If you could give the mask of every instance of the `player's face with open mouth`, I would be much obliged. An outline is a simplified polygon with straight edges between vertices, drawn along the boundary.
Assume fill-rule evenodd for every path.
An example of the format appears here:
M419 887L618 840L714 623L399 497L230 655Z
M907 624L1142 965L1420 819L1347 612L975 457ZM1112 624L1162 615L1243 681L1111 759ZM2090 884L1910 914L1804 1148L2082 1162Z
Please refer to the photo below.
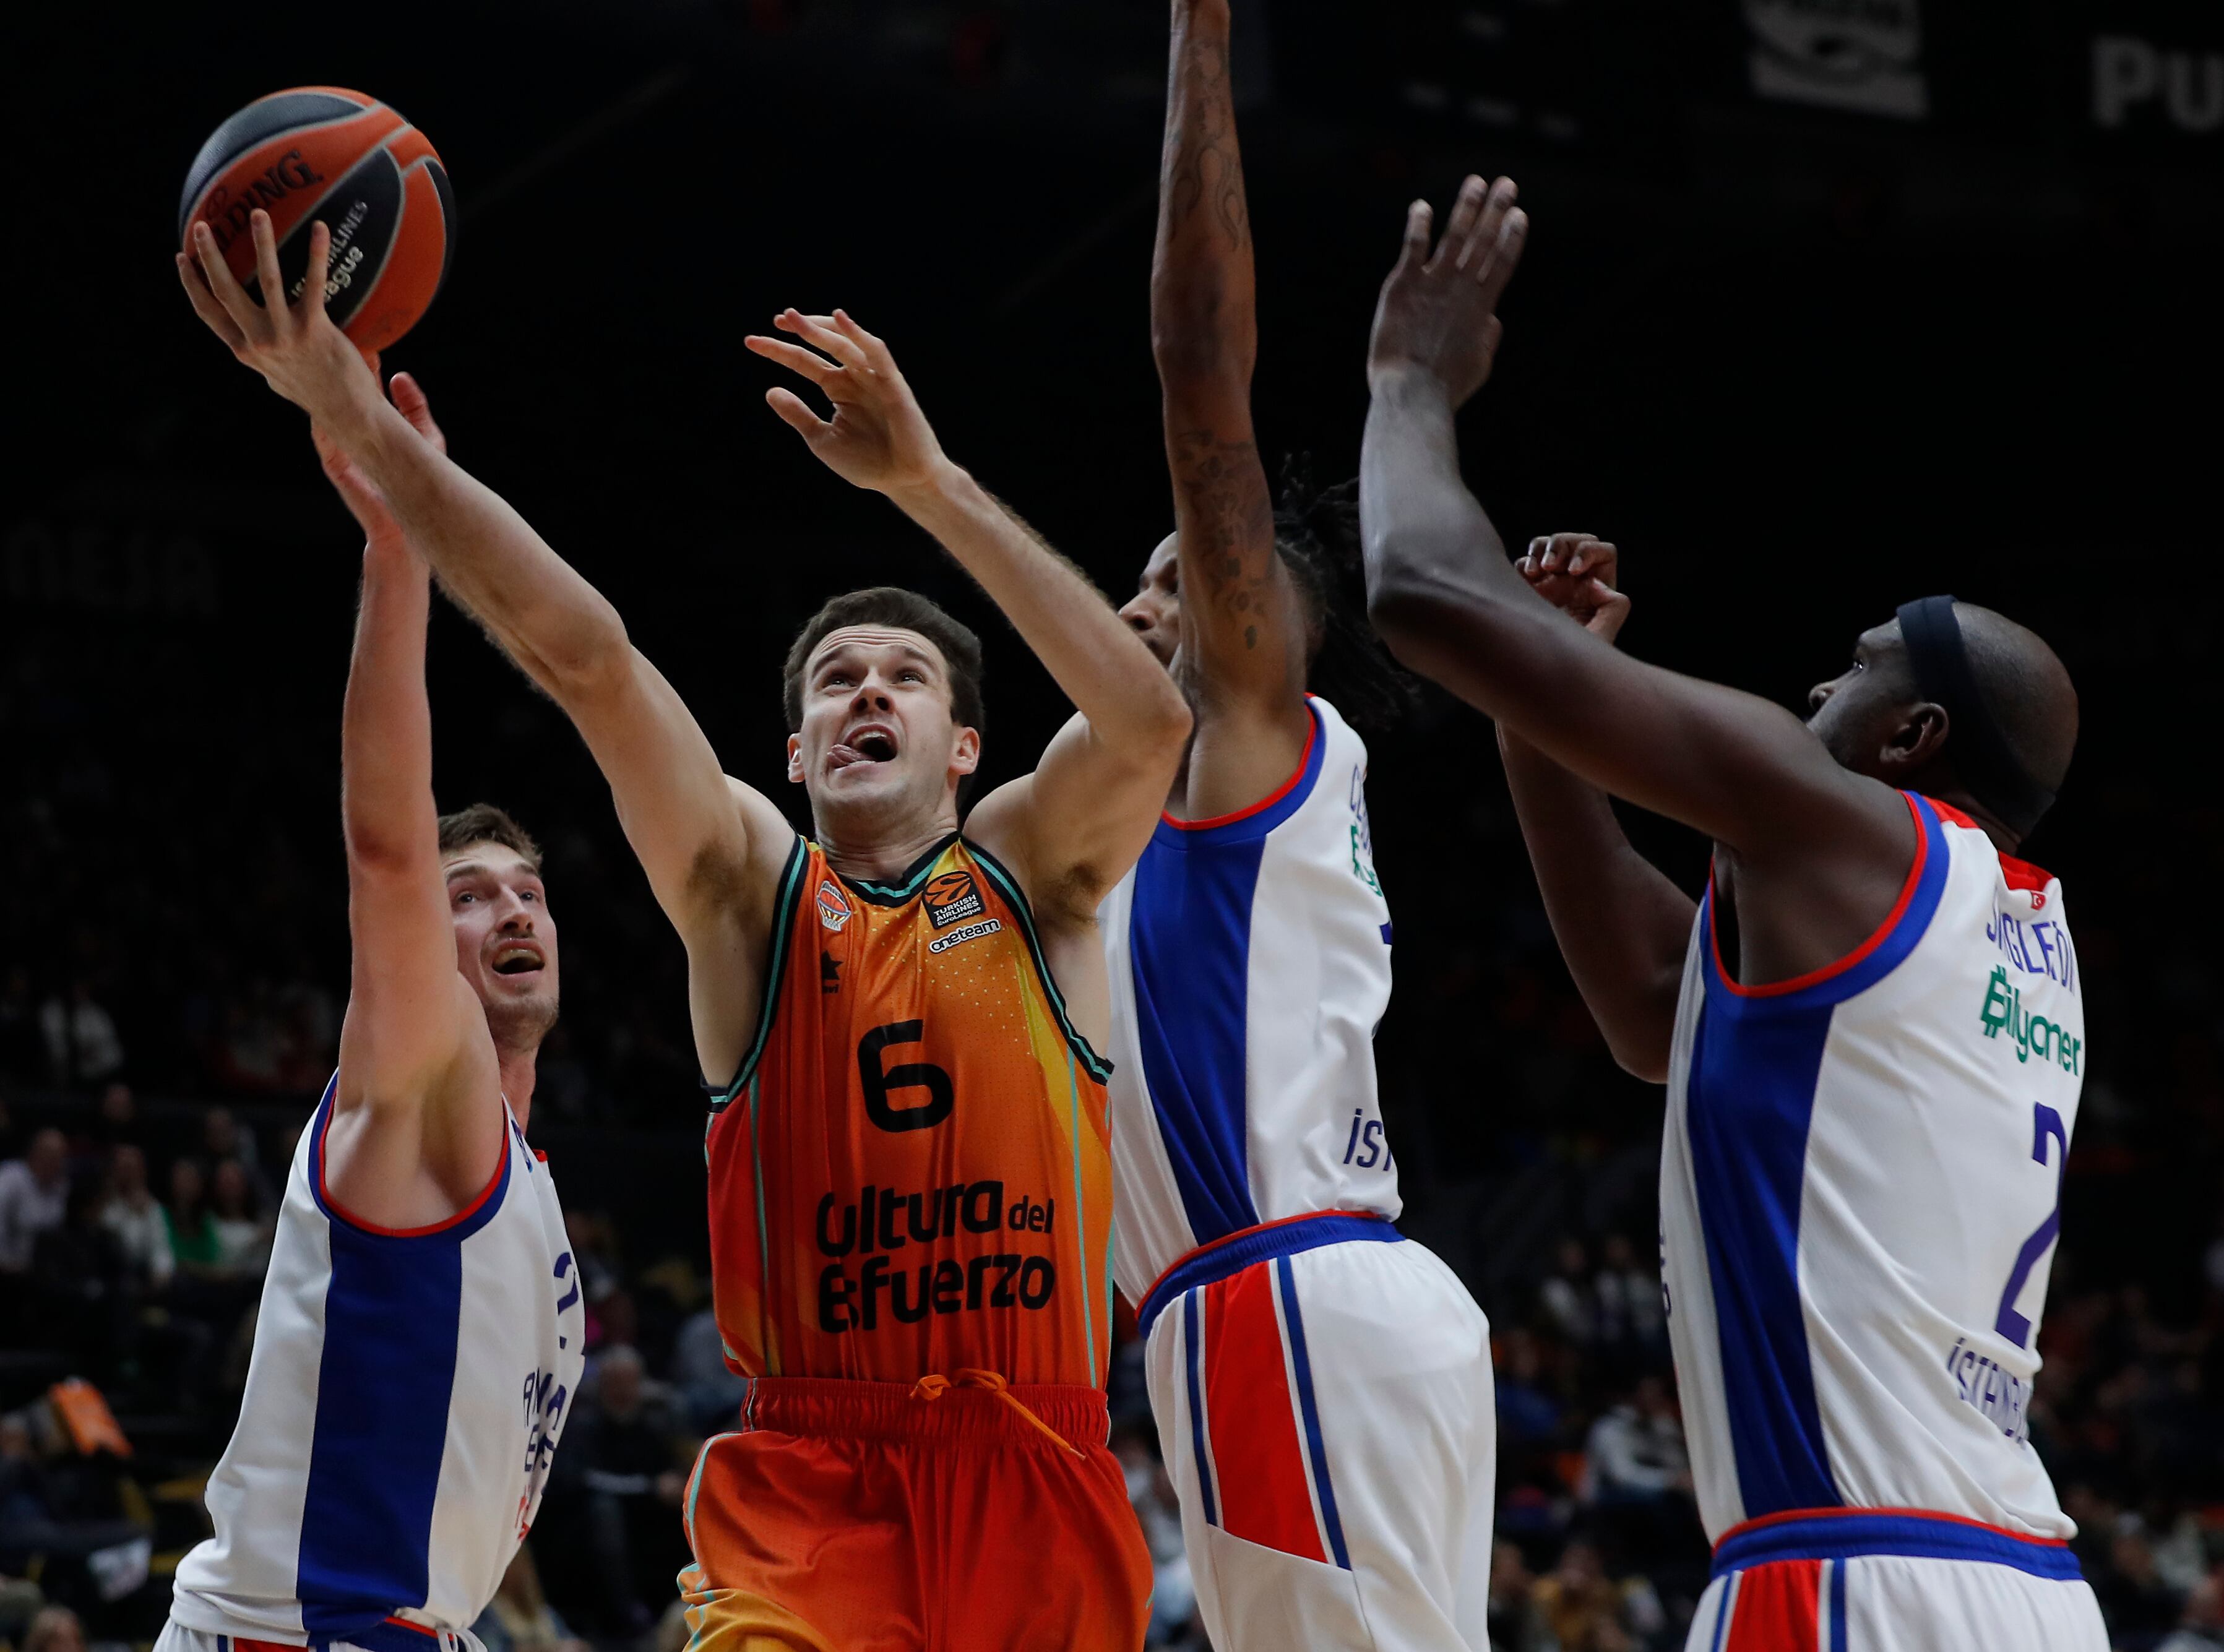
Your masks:
M1121 619L1135 630L1159 663L1172 671L1181 642L1181 610L1178 558L1178 536L1170 534L1153 551L1140 577L1135 596L1120 610Z
M457 939L458 968L487 1008L491 1022L515 1020L538 1024L541 1031L554 1021L559 994L556 930L540 874L515 850L496 842L464 845L447 857L443 867L451 915Z
M831 633L818 645L805 671L802 728L789 741L789 778L805 785L815 807L831 805L840 810L938 809L954 775L970 772L977 760L977 734L954 724L948 669L938 647L918 634L894 628L853 626Z

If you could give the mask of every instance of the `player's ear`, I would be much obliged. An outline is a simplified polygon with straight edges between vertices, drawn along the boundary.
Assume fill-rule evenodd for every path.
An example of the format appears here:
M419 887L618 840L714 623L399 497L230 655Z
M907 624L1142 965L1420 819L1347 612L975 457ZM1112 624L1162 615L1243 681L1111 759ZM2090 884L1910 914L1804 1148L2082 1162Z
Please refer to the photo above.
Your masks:
M1942 755L1949 735L1949 720L1944 708L1926 700L1907 707L1880 754L1886 769L1911 774L1928 767Z
M793 784L803 784L805 776L799 734L790 734L787 742L787 778Z
M978 731L968 726L957 729L950 766L954 772L962 775L970 775L977 770L980 758L981 741Z

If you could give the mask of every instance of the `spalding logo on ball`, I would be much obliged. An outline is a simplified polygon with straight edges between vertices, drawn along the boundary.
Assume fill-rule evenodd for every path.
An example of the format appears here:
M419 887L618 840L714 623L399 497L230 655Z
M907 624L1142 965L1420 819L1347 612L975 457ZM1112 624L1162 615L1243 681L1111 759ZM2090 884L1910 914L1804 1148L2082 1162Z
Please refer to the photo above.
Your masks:
M454 237L455 209L447 175L429 142L396 112L368 95L341 87L291 88L256 100L226 120L202 147L189 172L181 197L179 232L185 250L194 222L207 222L234 277L261 300L249 216L258 206L270 215L288 303L299 298L306 279L311 224L322 220L331 233L325 302L332 319L360 349L376 352L393 344L423 316L445 278Z

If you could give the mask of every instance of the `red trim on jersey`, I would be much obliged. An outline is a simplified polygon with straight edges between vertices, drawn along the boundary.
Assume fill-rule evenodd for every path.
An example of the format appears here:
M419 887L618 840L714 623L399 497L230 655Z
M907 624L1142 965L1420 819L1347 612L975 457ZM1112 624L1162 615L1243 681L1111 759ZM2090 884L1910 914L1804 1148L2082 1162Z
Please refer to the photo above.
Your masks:
M431 1638L437 1639L439 1632L433 1628L389 1615L384 1621L389 1624L413 1630Z
M1716 1541L1716 1548L1741 1535L1785 1523L1851 1516L1886 1516L1946 1523L1974 1528L2024 1542L2050 1547L2068 1548L2068 1539L2042 1537L1962 1516L1914 1507L1886 1506L1882 1507L1845 1507L1784 1510L1750 1519L1726 1530Z
M1327 1216L1352 1216L1387 1221L1381 1212L1333 1209L1303 1213L1236 1230L1185 1252L1163 1270L1144 1293L1141 1300L1147 1303L1174 1271L1194 1260L1254 1234L1294 1223L1307 1221Z
M1209 1285L1204 1294L1205 1405L1221 1528L1230 1535L1290 1554L1327 1564L1309 1485L1273 1298L1274 1271L1254 1270Z
M1738 1575L1733 1616L1722 1652L1812 1652L1819 1644L1818 1609L1823 1562L1819 1560L1795 1560L1765 1563L1741 1571Z
M1190 820L1178 819L1162 810L1161 819L1166 823L1180 830L1203 830L1234 823L1259 814L1282 800L1299 784L1306 772L1312 747L1320 732L1319 719L1307 705L1308 734L1295 769L1286 781L1267 796L1241 810L1210 818Z
M1981 830L1984 829L1976 820L1966 812L1952 805L1924 794L1924 799L1948 823L1968 829Z
M412 1228L394 1228L374 1224L346 1210L332 1195L325 1180L325 1139L335 1107L329 1108L318 1138L315 1157L319 1199L329 1212L364 1232L381 1237L411 1238L433 1235L458 1226L477 1214L501 1185L508 1170L509 1156L509 1132L504 1129L502 1154L490 1180L469 1205L449 1218L435 1223Z
M2010 888L2041 893L2053 880L2050 873L2031 863L2001 853L1999 856L2005 880ZM1985 829L1970 815L1951 805L1926 796L1924 800L1948 823L1972 829Z
M1743 986L1733 979L1722 962L1719 942L1719 902L1710 914L1709 935L1715 968L1722 985L1737 996L1754 998L1786 994L1822 983L1853 968L1880 946L1904 917L1922 877L1929 852L1927 827L1913 795L1902 793L1917 829L1916 852L1906 878L1892 908L1877 929L1856 948L1831 963L1791 979L1754 986ZM1713 872L1710 865L1709 885L1713 887Z

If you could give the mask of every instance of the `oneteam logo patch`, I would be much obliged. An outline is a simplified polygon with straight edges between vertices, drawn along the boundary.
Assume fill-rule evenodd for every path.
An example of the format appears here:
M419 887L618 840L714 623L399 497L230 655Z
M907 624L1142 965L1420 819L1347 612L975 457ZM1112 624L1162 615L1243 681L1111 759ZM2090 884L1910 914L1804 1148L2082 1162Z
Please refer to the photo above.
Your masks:
M990 918L937 938L930 943L927 949L931 954L938 954L975 938L999 932L1002 927L1000 919Z
M970 872L958 870L940 874L928 882L923 892L923 902L932 925L937 930L979 917L985 909Z
M834 880L828 878L822 880L817 892L816 902L822 927L830 931L839 932L853 917L853 910Z

